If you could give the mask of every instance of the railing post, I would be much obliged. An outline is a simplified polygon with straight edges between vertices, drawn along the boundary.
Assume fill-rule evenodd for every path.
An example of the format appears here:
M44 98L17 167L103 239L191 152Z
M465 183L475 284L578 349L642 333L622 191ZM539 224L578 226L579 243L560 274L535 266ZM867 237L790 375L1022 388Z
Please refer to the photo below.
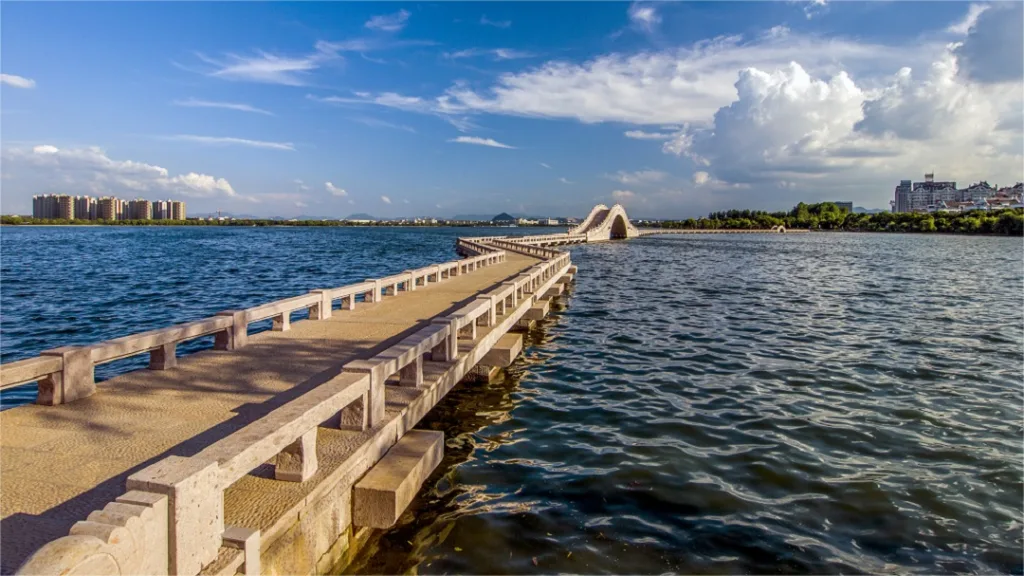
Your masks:
M458 336L457 319L443 318L436 318L432 320L432 324L444 324L448 326L447 334L444 340L431 350L431 361L438 362L450 362L456 360L458 356Z
M61 372L50 375L38 382L39 389L36 403L42 405L59 405L90 396L95 393L94 365L92 361L91 348L87 347L67 346L41 352L41 356L57 356L62 358L62 368Z
M399 374L399 385L409 387L418 387L423 385L423 355L419 353L411 363L400 369Z
M230 310L219 312L215 315L220 316L228 316L232 317L232 325L225 330L221 332L216 333L215 338L214 348L218 350L224 350L229 351L244 347L247 343L247 323L246 312L243 310Z
M290 310L272 318L272 331L286 331L290 330L290 317L291 313Z
M373 288L371 302L375 303L380 302L381 298L381 284L379 279L367 279L366 282L373 283Z
M364 409L367 413L366 418L366 425L371 428L382 422L385 417L385 376L383 372L383 364L377 364L364 360L356 360L344 366L343 371L351 373L368 374L370 378L369 390L364 405Z
M165 370L173 368L177 366L176 349L176 343L168 343L155 348L150 351L150 355L149 370Z
M310 307L309 319L314 320L324 320L332 317L332 301L327 290L321 289L312 290L311 293L319 294L321 299L319 304L314 306Z
M317 433L318 427L314 427L308 431L277 455L275 467L275 478L278 480L294 482L304 482L317 472L318 462L316 449L317 445Z
M488 312L485 318L485 322L484 326L494 326L496 322L496 306L495 297L493 296L478 296L476 300L482 300L487 302L489 306L488 308Z
M360 399L353 402L341 410L340 417L341 428L363 431L369 429L369 403L370 395L368 390L362 394Z

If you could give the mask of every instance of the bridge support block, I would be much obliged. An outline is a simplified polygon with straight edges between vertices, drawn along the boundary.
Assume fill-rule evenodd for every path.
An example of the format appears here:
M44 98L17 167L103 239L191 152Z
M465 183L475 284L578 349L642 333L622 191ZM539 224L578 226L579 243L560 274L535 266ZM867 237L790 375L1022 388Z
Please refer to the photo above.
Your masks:
M501 382L503 379L503 372L501 366L491 366L479 364L465 374L463 380L468 382L490 384Z
M318 464L316 449L317 441L317 426L303 434L303 435L277 455L275 470L275 479L294 482L304 482L317 472Z

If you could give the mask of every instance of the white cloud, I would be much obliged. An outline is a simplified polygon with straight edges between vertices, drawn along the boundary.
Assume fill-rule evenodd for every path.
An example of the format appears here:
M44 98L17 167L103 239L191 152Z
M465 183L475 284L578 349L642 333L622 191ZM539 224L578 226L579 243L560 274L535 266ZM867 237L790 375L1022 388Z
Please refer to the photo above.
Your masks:
M292 143L284 142L275 142L254 140L232 137L221 137L190 135L174 135L172 136L163 137L164 139L177 141L192 142L209 145L236 145L267 149L295 151L295 147Z
M571 181L564 177L560 177L559 180L561 183L566 184L572 184L575 183Z
M674 136L672 133L652 132L647 132L640 130L631 130L624 133L627 138L643 140L665 140L670 139Z
M629 185L648 184L663 181L667 175L665 172L654 170L644 170L632 172L620 171L614 174L608 174L604 175L606 178L617 181L625 185Z
M653 30L662 20L656 9L654 4L637 2L633 2L628 9L628 16L633 26L648 31Z
M612 198L619 202L624 202L634 198L636 195L633 191L627 190L616 190L611 193Z
M301 86L307 84L307 75L327 62L339 58L337 48L330 43L318 42L314 52L300 56L282 56L258 50L255 55L241 55L230 53L221 58L211 58L199 52L195 55L207 65L213 66L212 70L202 71L206 75L227 80L277 84L293 86Z
M255 201L251 197L239 195L226 179L193 172L172 176L167 169L160 166L128 160L120 161L111 159L100 147L74 148L64 149L44 144L28 150L14 148L2 150L5 169L18 175L16 181L5 185L5 192L15 193L23 189L28 193L36 193L41 190L79 194L135 196L146 192L155 196L173 194L197 198L228 197L233 199Z
M299 189L304 190L309 190L309 186L305 184L303 180L301 179L295 179L294 182L297 185Z
M956 34L966 35L975 25L980 14L989 8L988 4L973 3L969 5L967 13L963 19L949 26L946 31Z
M408 204L411 202L407 199L403 199L403 204Z
M187 100L175 101L172 103L177 106L190 107L203 107L227 109L232 110L269 115L274 115L269 111L255 107L248 104L240 103L220 102L200 100L193 98Z
M325 182L325 190L334 196L343 197L348 195L347 190L336 187L333 183L328 181L329 182Z
M365 117L357 117L352 119L367 126L376 127L382 127L406 131L412 133L417 131L413 128L406 125L393 123L375 118Z
M304 207L308 207L308 204L304 202L300 201L297 201L293 204L297 207L304 208Z
M485 138L466 136L461 136L454 139L448 140L448 142L469 144L508 149L514 149L515 147L501 143L489 138Z
M541 166L548 169L551 169L551 166L545 163L541 162L540 165Z
M387 204L392 204L392 202L390 198L387 196L384 195L380 196L381 201Z
M476 89L458 83L445 92L447 110L533 117L575 119L586 123L621 122L639 125L710 123L715 112L736 98L735 82L738 72L750 67L772 70L797 60L808 72L832 75L839 71L838 62L853 73L892 70L894 47L870 44L838 38L827 39L790 33L782 36L761 36L749 41L737 36L702 41L688 47L627 55L616 53L599 56L580 64L556 60L518 72L502 74L489 89ZM929 62L942 48L940 44L919 44L912 47L900 47L899 52L911 66Z
M370 18L364 25L367 29L391 32L398 31L405 27L410 15L408 11L403 9L393 14L385 15L377 15Z
M501 21L493 21L489 19L485 15L481 17L480 22L481 25L486 25L495 27L505 29L509 28L512 24L512 22L507 20Z
M0 84L5 84L14 87L24 89L30 89L36 87L36 82L32 79L10 74L0 74Z
M978 13L962 44L953 50L958 62L961 74L966 79L987 84L1013 82L1020 82L1024 74L1024 34L1022 34L1022 22L1024 22L1024 3L1020 2L994 4L988 9Z
M708 172L702 171L698 171L693 173L693 180L694 184L698 186L702 185L706 183L710 180L710 176Z

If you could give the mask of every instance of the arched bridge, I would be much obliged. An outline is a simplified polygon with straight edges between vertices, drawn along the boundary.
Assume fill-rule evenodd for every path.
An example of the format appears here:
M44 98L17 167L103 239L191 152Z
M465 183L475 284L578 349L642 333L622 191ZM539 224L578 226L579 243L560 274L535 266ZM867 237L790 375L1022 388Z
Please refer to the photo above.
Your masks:
M637 228L630 220L623 205L617 204L610 207L600 204L595 206L581 223L570 228L567 232L532 236L504 236L477 238L475 240L484 242L501 241L522 245L545 246L553 246L621 240L652 235L677 234L744 234L787 233L786 227L776 226L769 229L693 229ZM805 230L795 230L801 233Z

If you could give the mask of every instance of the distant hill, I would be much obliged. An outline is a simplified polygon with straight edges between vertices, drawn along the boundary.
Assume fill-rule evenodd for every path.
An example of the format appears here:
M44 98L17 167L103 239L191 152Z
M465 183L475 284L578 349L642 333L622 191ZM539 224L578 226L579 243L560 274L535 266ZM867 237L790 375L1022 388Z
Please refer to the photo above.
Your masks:
M857 206L855 206L852 212L859 214L875 214L887 212L889 211L885 209L869 209Z
M488 215L474 214L458 214L451 218L455 220L478 221L491 221L494 216L493 214Z
M355 213L357 214L352 214L344 219L351 220L377 220L377 218L371 215L364 213Z

